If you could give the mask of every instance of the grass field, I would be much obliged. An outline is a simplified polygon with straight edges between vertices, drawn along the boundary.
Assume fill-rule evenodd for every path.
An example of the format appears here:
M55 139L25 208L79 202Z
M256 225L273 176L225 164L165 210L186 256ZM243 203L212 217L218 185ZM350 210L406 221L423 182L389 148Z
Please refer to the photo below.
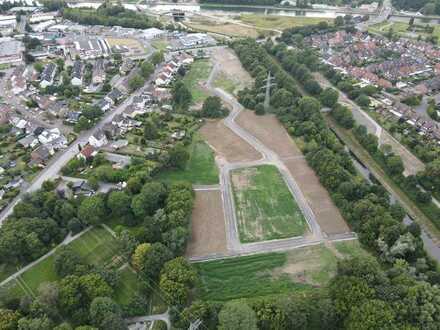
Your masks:
M183 79L183 81L186 86L190 91L192 95L193 104L199 103L204 101L208 96L207 92L199 85L201 81L202 82L207 80L212 66L211 62L207 60L196 60L191 66L190 70L188 71Z
M116 256L118 255L117 246L115 239L109 232L102 227L95 227L84 234L69 244L75 252L79 254L85 263L100 266L107 266L113 263L117 268L121 263ZM14 282L10 286L10 294L16 296L29 295L34 296L37 292L39 285L44 282L51 282L59 280L54 268L54 261L57 251L55 253L25 272ZM129 268L125 268L120 272L121 278L121 282L115 291L115 300L122 304L128 303L130 299L139 289L138 281L135 274Z
M167 40L163 39L156 39L151 42L151 45L155 48L160 51L165 51L169 43Z
M386 22L381 23L370 26L368 30L369 32L376 33L384 35L388 33L392 27L393 32L401 37L412 38L414 39L420 36L424 38L428 36L438 36L438 43L440 43L440 25L435 25L437 24L431 25L435 28L432 34L427 33L423 27L427 24L414 24L414 31L408 31L409 23L403 22L390 22L386 21Z
M203 300L222 301L243 298L251 298L286 293L298 293L310 291L314 288L327 285L336 272L338 258L349 258L354 255L367 254L360 246L358 242L337 242L337 247L333 246L318 245L297 249L284 253L272 253L255 255L201 263L196 264L202 279L197 289L197 296Z
M257 28L270 29L274 29L281 30L294 27L309 25L313 25L323 21L330 23L334 20L333 19L327 18L300 17L295 17L272 15L248 14L242 14L239 16L239 20L247 24L253 25Z
M234 94L234 92L237 88L237 85L239 85L232 80L228 78L226 74L222 73L220 73L216 78L214 81L214 86L218 88L220 88L227 92L231 94Z
M162 181L168 182L187 181L196 184L216 184L219 182L218 171L215 162L213 153L210 147L197 135L195 135L192 143L189 147L190 154L190 158L186 167L184 170L176 170L164 171L158 174L157 178Z
M263 165L261 166L234 170L231 175L240 239L243 242L252 242L291 237L303 235L307 229L306 221L302 213L277 168L271 165Z

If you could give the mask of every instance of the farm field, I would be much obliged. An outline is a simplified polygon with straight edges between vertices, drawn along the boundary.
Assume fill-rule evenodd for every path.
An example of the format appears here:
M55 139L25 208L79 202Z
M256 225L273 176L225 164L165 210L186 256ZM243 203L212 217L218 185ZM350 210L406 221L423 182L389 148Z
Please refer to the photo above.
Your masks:
M117 257L117 245L114 238L107 230L102 227L95 227L85 233L67 245L79 255L85 263L103 267L115 262L116 267L120 267L120 261ZM54 262L57 251L55 253L29 269L8 285L9 289L8 293L14 296L35 295L41 283L47 282L51 282L59 280L54 268ZM138 283L136 276L129 268L125 268L120 272L121 278L121 282L114 292L115 299L122 304L127 303L134 294L139 290Z
M296 249L285 253L272 253L233 258L215 261L195 263L202 277L197 291L198 295L202 300L221 301L243 298L252 298L287 293L306 293L317 287L325 286L335 274L338 259L349 258L355 255L367 255L356 240L355 241L341 242L336 246L319 245Z
M217 156L225 159L229 162L251 161L260 159L261 155L255 149L224 125L223 121L219 120L207 120L200 130L200 134L214 150Z
M295 17L272 15L246 14L242 14L239 16L239 20L244 23L253 25L257 28L272 29L283 30L289 28L317 24L324 21L330 24L334 19L326 18L302 17Z
M183 79L183 81L186 86L190 91L192 95L192 100L193 104L197 104L202 102L209 96L207 92L202 88L201 84L208 79L211 69L212 65L210 61L206 60L196 60L191 66L189 70Z
M226 240L225 221L220 190L212 190L208 191L195 191L195 199L191 222L191 237L189 241L186 253L186 257L198 257L216 254L223 254L227 252Z
M187 181L196 184L216 184L219 182L218 171L217 167L215 163L214 155L211 149L201 138L195 135L192 143L189 147L190 154L190 158L185 169L181 170L169 170L161 172L157 175L157 179L163 181L168 182Z
M254 242L300 236L304 234L307 230L307 223L300 209L277 168L271 165L263 165L259 166L240 169L232 171L231 176L240 241L244 243Z

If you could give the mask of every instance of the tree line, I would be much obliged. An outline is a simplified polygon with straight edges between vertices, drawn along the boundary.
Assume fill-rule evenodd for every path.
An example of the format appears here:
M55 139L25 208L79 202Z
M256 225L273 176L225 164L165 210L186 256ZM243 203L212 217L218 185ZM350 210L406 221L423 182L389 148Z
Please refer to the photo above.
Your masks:
M389 196L383 187L366 181L359 177L347 152L328 127L320 111L323 104L337 110L332 115L349 128L354 122L349 111L337 102L337 92L333 90L320 90L313 88L308 93L314 96L293 97L283 105L279 106L272 104L273 110L291 135L304 141L303 151L309 164L314 170L349 224L358 235L362 245L376 256L377 260L365 258L348 260L340 263L337 275L329 286L329 297L334 307L334 323L330 323L329 327L353 329L372 328L384 328L389 329L410 327L421 328L435 327L439 320L436 314L440 309L440 301L434 297L437 293L440 280L437 264L424 250L418 225L414 223L409 226L403 225L404 211L399 205L391 203ZM307 50L293 52L288 50L285 44L274 45L269 42L262 46L251 40L241 40L232 44L244 66L248 68L254 68L261 65L266 71L271 68L259 59L264 57L253 56L249 64L250 54L265 52L274 56L288 73L296 78L305 90L306 82L312 87L310 68L316 67L314 56L303 56ZM358 128L359 138L364 138L366 145L372 144L371 150L375 144L366 136L363 128ZM396 171L400 173L401 167L390 160ZM259 94L256 86L252 95ZM427 299L416 300L422 296ZM255 77L255 72L248 70ZM412 303L413 308L406 308Z

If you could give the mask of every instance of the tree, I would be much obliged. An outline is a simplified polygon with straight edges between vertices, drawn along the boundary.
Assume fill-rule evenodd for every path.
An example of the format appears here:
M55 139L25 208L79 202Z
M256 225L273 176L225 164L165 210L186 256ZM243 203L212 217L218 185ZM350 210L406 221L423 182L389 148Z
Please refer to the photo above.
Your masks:
M131 261L133 268L137 270L137 271L141 271L142 268L146 258L147 254L151 248L151 244L147 243L142 243L136 247L132 256Z
M91 225L95 225L100 223L103 221L106 214L105 205L103 199L98 195L94 195L83 200L78 210L78 218L85 223Z
M147 182L142 188L140 193L132 198L131 208L136 217L141 218L147 215L152 215L157 209L161 207L163 203L166 196L166 189L164 185L159 182Z
M316 80L312 79L308 79L304 84L304 88L306 92L314 96L316 96L320 94L322 90L319 84Z
M177 80L173 85L172 89L173 103L175 107L179 110L184 111L188 110L190 103L191 105L192 97L191 93L185 85L181 80Z
M335 89L331 88L326 88L326 89L322 91L320 97L320 101L324 106L332 108L336 104L338 100L339 94Z
M355 100L355 101L359 106L364 107L368 107L370 103L370 100L367 95L363 94L360 94Z
M131 212L131 198L126 192L122 191L113 191L108 195L107 202L107 206L114 216L121 217L125 215L129 215Z
M189 153L183 144L184 143L178 142L169 152L169 161L168 165L172 168L184 169L190 157Z
M36 318L29 318L31 317L21 318L18 322L18 329L23 330L52 330L53 328L53 323L47 316L43 315L43 316Z
M219 330L234 330L238 329L245 330L257 330L257 318L255 313L245 302L239 301L230 301L225 304L221 310L219 314Z
M140 88L144 85L145 81L145 80L142 76L138 75L136 75L130 79L128 83L129 88L132 92Z
M74 274L77 270L79 266L83 264L80 257L73 249L68 246L64 246L58 250L59 251L55 254L54 261L54 268L57 275L62 278L66 276Z
M154 66L152 63L145 61L143 61L140 67L141 71L141 74L144 79L148 79L154 71Z
M158 51L153 54L151 58L151 61L153 65L156 65L164 61L164 53L162 51Z
M389 329L389 330L398 328L395 322L394 312L390 306L385 302L380 300L368 300L361 305L354 307L348 316L346 323L346 329L351 330L383 329Z
M265 108L263 103L258 103L255 107L255 114L258 115L264 115L265 113Z
M0 309L0 329L9 330L13 330L17 329L19 318L20 320L21 316L19 312L6 309Z
M292 105L294 100L293 95L292 93L283 88L279 88L275 92L271 97L271 105L276 108L284 107L288 107Z
M149 119L144 122L144 129L143 134L144 132L144 138L147 140L155 140L160 137L159 136L157 126L153 121Z
M334 21L334 25L338 27L343 26L345 24L344 19L344 17L342 16L337 16Z
M153 243L147 251L143 257L141 266L140 268L142 273L146 278L148 280L155 280L159 275L163 264L168 261L172 259L172 254L170 250L166 246L161 243Z
M392 175L402 174L404 170L404 165L402 160L400 156L398 155L391 155L387 157L386 156L386 161L387 167L391 173Z
M211 96L206 98L203 104L201 112L201 116L209 118L221 118L226 116L228 112L223 106L219 97L215 96Z
M93 324L100 329L111 329L113 330L126 329L122 316L122 313L119 305L114 302L111 298L107 297L96 297L92 302L90 306L90 318Z

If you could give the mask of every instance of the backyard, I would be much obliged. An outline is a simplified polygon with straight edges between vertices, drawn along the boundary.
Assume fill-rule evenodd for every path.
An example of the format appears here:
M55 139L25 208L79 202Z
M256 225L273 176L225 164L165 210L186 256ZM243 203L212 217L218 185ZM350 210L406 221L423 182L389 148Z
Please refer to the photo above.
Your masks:
M202 300L221 301L243 298L250 298L287 293L306 293L317 287L325 286L335 274L338 259L368 254L360 246L357 241L338 242L333 245L317 245L297 249L283 253L272 253L233 258L215 261L197 263L196 265L202 278L196 292Z
M232 171L231 175L240 239L244 243L277 239L299 236L303 235L307 230L306 220L277 168L271 165L262 165L262 166L240 169Z
M218 175L218 170L216 166L213 153L210 147L200 138L198 134L195 134L192 142L188 147L190 157L185 169L177 170L167 170L158 174L157 178L162 181L168 182L187 181L196 184L217 184L219 180Z

